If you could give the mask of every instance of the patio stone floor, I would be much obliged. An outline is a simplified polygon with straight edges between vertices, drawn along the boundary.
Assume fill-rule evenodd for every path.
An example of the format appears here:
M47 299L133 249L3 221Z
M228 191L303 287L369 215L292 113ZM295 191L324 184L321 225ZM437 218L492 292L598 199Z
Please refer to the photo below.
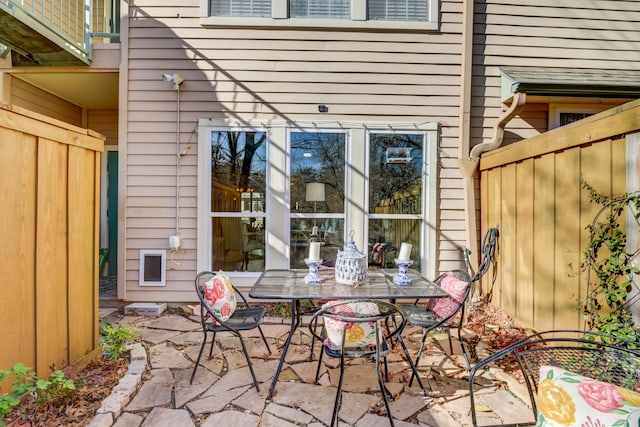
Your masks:
M101 309L101 314L113 323L126 323L139 334L142 344L137 346L131 365L138 374L133 380L128 375L114 391L92 423L90 427L108 427L267 426L281 427L296 426L320 427L329 424L334 403L338 371L338 360L324 357L319 384L313 384L320 349L316 341L314 361L309 360L311 338L306 325L297 330L290 346L284 366L271 401L266 398L289 328L289 319L267 317L262 327L274 354L268 353L256 329L244 334L260 386L260 392L256 391L237 338L227 333L217 335L212 358L208 360L208 345L192 385L189 381L202 339L198 317L183 315L184 310L176 305L159 317L123 316L121 309ZM428 373L434 396L424 396L414 380L413 387L407 386L411 371L399 346L388 355L389 381L386 385L393 396L390 406L396 426L471 426L466 365L458 347L448 355L448 344L444 333L436 345L432 340L424 352L419 368L423 381ZM339 414L340 426L364 427L389 425L378 389L373 363L366 361L346 368L343 387L343 402ZM499 370L485 373L487 385L480 398L480 421L485 424L524 421L531 411L520 397L527 390ZM417 351L421 334L420 329L408 326L402 334L412 355ZM127 381L131 391L126 395Z

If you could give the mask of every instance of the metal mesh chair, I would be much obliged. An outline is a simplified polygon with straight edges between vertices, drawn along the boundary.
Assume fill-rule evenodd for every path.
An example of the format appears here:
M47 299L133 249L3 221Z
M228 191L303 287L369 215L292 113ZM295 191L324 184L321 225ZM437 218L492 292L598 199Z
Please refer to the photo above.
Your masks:
M540 370L541 366L557 367L573 373L633 390L640 388L640 355L639 344L592 332L569 330L543 331L529 336L499 351L479 362L470 370L469 383L471 414L473 426L478 426L478 419L476 403L476 394L482 389L475 379L489 368L502 365L510 358L516 362L522 374L528 393L532 410L532 418L530 423L520 423L516 425L535 425L537 416L537 403L536 396L538 389Z
M324 344L318 360L315 382L317 383L322 362L323 354L340 359L340 371L332 418L331 426L336 425L340 406L344 371L345 358L374 358L376 366L376 373L379 386L391 426L395 426L391 415L387 395L388 391L385 386L381 374L381 360L384 364L385 376L387 380L386 357L389 351L389 341L397 335L414 374L417 372L400 334L406 323L403 313L396 305L383 301L370 299L353 301L338 301L325 304L315 313L309 325L309 329L312 335ZM318 317L322 315L326 323L328 319L342 326L338 337L334 336L330 338L331 327L322 327L322 335L317 334L315 326ZM364 339L362 325L368 325L363 328L369 328L368 340ZM382 324L388 326L390 322L393 327L381 328ZM335 343L336 338L340 343Z
M451 329L456 329L459 341L465 357L468 361L467 353L461 335L462 324L464 319L465 304L469 296L471 288L471 278L469 274L462 270L452 270L441 275L435 280L435 284L442 285L444 280L448 280L452 277L459 282L459 286L465 286L461 295L452 295L443 299L432 300L425 305L416 300L414 304L400 304L400 308L404 311L408 323L422 328L422 340L414 364L418 366L424 347L427 338L431 332L439 328L445 329L448 337L450 352L453 353L453 346L451 336ZM443 309L439 310L437 305L443 303ZM409 385L413 382L414 376L412 375Z
M203 285L217 274L210 271L203 271L196 276L195 283L196 292L200 301L201 324L204 336L197 360L191 376L190 383L192 383L199 365L201 357L207 341L208 334L212 332L212 340L209 354L209 358L211 358L216 335L217 332L223 332L227 331L232 333L239 338L256 389L259 393L259 385L246 346L242 337L239 331L251 330L257 327L268 352L272 353L260 325L263 319L266 309L261 306L250 305L242 293L234 286L232 287L239 298L238 306L229 319L224 321L210 308L203 294Z

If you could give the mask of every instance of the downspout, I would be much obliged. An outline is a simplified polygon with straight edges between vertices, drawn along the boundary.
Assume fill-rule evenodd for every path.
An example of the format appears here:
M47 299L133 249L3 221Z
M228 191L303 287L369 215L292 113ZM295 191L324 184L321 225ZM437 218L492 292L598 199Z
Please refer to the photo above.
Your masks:
M474 23L474 0L463 1L464 8L463 13L463 28L461 52L462 52L461 65L460 121L459 144L460 149L459 156L464 157L469 152L471 121L471 105L473 77L473 45ZM470 250L469 261L474 266L478 265L477 248L477 239L474 232L475 228L475 211L470 211L467 206L467 211L465 228L467 231L467 236L466 247ZM466 180L463 180L464 200L468 201L469 197L473 197L473 190L469 193L466 184Z
M504 138L504 128L508 122L522 111L526 101L526 92L517 92L514 96L512 103L509 107L499 118L494 127L494 136L490 142L479 144L473 147L470 153L469 158L465 159L459 159L459 163L461 167L464 176L473 176L478 167L481 153L493 150L501 146Z
M458 164L463 176L463 188L465 193L467 226L469 231L468 240L468 246L471 252L470 257L470 261L474 267L478 265L478 247L477 243L479 238L477 227L476 212L476 204L475 174L478 168L481 154L496 149L502 145L504 137L504 129L506 125L510 120L521 112L526 102L526 93L522 92L517 92L514 96L513 100L510 106L498 119L494 126L494 136L490 142L478 144L472 148L468 158L458 158Z

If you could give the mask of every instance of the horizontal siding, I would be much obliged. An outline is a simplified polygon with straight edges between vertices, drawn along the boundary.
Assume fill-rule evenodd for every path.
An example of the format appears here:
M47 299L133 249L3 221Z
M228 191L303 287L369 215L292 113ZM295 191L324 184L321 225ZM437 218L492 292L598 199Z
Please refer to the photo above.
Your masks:
M459 154L457 149L461 62L462 1L443 1L440 5L440 31L397 32L391 31L328 31L281 28L202 28L199 21L199 3L194 0L180 0L166 6L147 0L142 0L130 12L127 52L128 91L127 95L126 218L125 280L127 299L188 301L193 298L196 231L197 137L194 133L199 118L222 118L270 120L368 122L441 123L441 142L449 169L441 180L444 213L432 227L443 232L437 236L446 266L457 257L457 248L467 239L462 218L463 204L460 177L454 160ZM138 288L139 249L165 249L169 235L175 233L176 93L160 74L180 72L186 80L180 88L180 146L192 145L188 155L181 159L180 180L180 223L184 249L177 254L176 263L169 265L167 288ZM318 116L317 104L328 104L329 113Z
M105 136L105 145L118 145L118 110L88 110L87 115L87 128L94 130Z
M77 126L82 126L82 109L75 105L26 82L16 77L11 77L11 104L41 114L46 115L55 119Z
M635 24L640 18L640 9L636 1L610 1L598 0L587 2L540 0L534 3L515 0L480 0L475 2L473 86L483 90L474 90L472 102L472 146L484 142L493 137L493 125L502 112L500 94L500 67L508 66L553 67L566 68L569 73L573 69L637 70L640 62L640 52L637 48L640 36ZM528 105L521 114L523 119L514 119L507 125L505 142L509 143L517 140L534 136L546 130L548 121L547 112L549 106L543 104L541 109L533 109Z

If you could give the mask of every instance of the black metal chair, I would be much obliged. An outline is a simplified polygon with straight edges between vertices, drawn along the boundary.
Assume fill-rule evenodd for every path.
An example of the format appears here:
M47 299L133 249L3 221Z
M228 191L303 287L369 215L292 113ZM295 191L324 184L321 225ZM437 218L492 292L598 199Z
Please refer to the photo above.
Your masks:
M420 300L416 300L413 304L402 304L398 305L404 312L408 323L422 328L422 340L414 364L418 366L424 347L427 338L431 332L439 328L445 329L448 337L450 352L453 353L453 346L451 336L451 329L456 329L458 337L465 359L468 360L467 351L461 336L461 332L464 315L465 305L470 293L472 280L469 274L462 270L454 270L441 274L434 282L441 286L448 285L455 287L458 294L443 298L430 300L427 304L419 304ZM414 375L412 375L409 385L413 383ZM444 286L445 290L454 289Z
M388 380L386 357L389 351L389 342L394 336L398 337L415 376L416 371L407 349L400 335L406 323L403 313L396 305L383 301L370 299L366 300L338 301L325 304L315 313L309 325L309 329L312 335L323 343L323 349L318 360L315 380L317 384L324 352L328 357L340 358L340 372L332 417L331 426L336 425L341 401L341 394L343 381L345 358L374 358L376 366L376 373L379 386L391 426L395 426L390 410L387 395L388 391L385 386L381 374L381 361L384 361L385 380ZM323 316L326 326L322 328L322 335L318 334L314 325L319 316ZM340 343L334 343L329 337L336 324L341 326L340 336L331 338L334 340L338 339ZM361 335L369 330L368 341ZM391 323L393 327L381 328L382 322L387 326ZM333 321L334 327L329 326L328 322ZM370 344L365 345L363 340Z
M483 388L476 379L490 367L504 366L510 358L521 371L528 393L532 410L532 418L530 422L523 421L516 425L536 425L538 410L536 397L540 380L540 367L544 366L557 367L575 374L636 391L640 388L640 343L627 341L614 337L593 332L573 330L552 330L532 334L480 361L474 365L469 374L470 407L473 426L478 426L478 420L476 404L476 394ZM571 380L567 382L577 382L577 380Z
M223 321L210 307L205 298L203 291L203 287L205 283L214 277L216 273L209 271L203 271L198 274L195 280L195 284L196 292L200 301L201 324L204 336L197 360L191 376L190 383L192 383L199 365L201 357L207 341L208 334L212 332L212 340L209 355L211 359L215 341L216 333L228 331L232 333L239 338L256 389L259 393L259 385L244 341L240 332L257 328L269 352L271 351L260 325L265 314L266 308L261 306L250 305L242 293L233 285L234 293L239 297L238 306L229 319Z

